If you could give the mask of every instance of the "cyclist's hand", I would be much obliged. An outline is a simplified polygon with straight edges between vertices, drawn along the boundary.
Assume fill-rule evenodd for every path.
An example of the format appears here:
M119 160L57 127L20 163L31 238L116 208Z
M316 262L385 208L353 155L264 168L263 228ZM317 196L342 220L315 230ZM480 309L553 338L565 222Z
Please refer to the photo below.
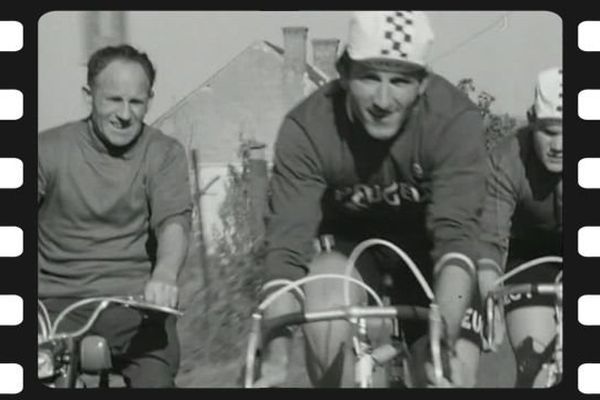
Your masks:
M493 340L491 344L486 340L482 340L483 346L483 351L491 351L500 347L504 340L506 329L504 318L504 312L503 308L499 305L494 305L494 325Z
M487 340L483 340L484 347L483 351L488 351L494 348L498 348L502 344L505 335L504 312L503 308L500 304L494 305L494 341L488 344ZM498 271L487 269L483 269L478 272L478 282L483 304L483 308L485 311L487 307L486 303L486 299L491 290L495 288L494 283L500 276ZM487 317L483 319L487 322Z
M145 285L144 296L145 300L156 305L165 307L176 308L178 301L178 288L176 284L160 280L152 279Z
M450 378L443 376L440 382L436 382L434 368L432 362L427 362L425 365L425 371L428 383L426 387L433 388L456 388L465 387L468 380L466 377L466 369L464 363L458 357L452 356L449 361L450 365Z

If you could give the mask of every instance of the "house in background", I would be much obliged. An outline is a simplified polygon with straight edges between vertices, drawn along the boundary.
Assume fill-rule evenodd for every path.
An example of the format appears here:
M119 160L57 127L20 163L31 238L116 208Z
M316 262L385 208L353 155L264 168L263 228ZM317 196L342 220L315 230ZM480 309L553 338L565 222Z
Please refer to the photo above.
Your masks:
M192 150L196 152L200 189L212 184L201 198L202 218L202 228L210 252L210 240L215 229L219 229L221 222L217 213L225 195L228 165L240 166L239 148L243 141L254 141L265 145L265 157L268 162L272 160L274 144L279 127L286 113L305 97L336 76L335 68L339 39L313 39L313 64L307 62L307 39L308 29L304 27L283 27L283 49L266 41L258 41L248 47L205 82L156 120L152 125L165 133L179 140L186 149L190 163ZM190 165L190 177L194 175Z

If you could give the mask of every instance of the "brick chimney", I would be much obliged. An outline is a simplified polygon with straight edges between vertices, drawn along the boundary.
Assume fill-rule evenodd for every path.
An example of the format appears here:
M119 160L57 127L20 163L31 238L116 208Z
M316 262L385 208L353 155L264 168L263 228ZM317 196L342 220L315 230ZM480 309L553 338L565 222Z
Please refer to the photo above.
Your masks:
M85 15L85 60L87 63L87 58L94 52L100 48L110 45L117 45L126 42L127 30L127 22L125 12L121 11L87 11Z
M335 66L337 58L338 47L340 42L340 39L330 38L312 39L313 57L313 64L321 71L325 73L330 80L336 79L338 76Z
M288 71L292 72L296 74L303 75L306 70L306 44L308 28L299 26L290 26L286 27L283 27L284 51L284 68Z

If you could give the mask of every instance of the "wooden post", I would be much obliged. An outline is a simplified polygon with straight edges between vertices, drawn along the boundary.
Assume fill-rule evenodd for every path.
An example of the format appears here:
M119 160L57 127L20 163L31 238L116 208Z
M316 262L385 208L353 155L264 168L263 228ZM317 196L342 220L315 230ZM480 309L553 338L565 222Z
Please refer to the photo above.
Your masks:
M200 162L198 152L196 149L192 149L191 153L193 176L193 194L194 206L196 209L196 227L198 234L198 244L201 266L203 273L203 284L205 288L209 288L209 282L206 248L203 223L201 201L201 197L203 193L200 189L199 183L200 177Z
M266 212L266 202L268 186L267 165L265 158L265 144L253 141L248 142L248 165L249 187L251 214L251 229L252 239L255 247L261 244L264 238L265 228L264 219Z

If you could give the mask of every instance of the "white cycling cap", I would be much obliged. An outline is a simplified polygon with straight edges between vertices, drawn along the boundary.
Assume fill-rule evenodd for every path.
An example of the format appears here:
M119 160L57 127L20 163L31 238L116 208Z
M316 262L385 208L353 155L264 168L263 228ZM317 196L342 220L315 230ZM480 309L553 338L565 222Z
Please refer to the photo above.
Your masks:
M418 11L360 11L353 13L350 22L348 42L346 50L350 58L355 61L374 60L401 62L408 63L427 68L434 35L427 17L424 12Z
M543 71L538 75L534 99L533 109L537 119L562 119L562 95L563 91L562 76L562 69L558 67L554 67Z

